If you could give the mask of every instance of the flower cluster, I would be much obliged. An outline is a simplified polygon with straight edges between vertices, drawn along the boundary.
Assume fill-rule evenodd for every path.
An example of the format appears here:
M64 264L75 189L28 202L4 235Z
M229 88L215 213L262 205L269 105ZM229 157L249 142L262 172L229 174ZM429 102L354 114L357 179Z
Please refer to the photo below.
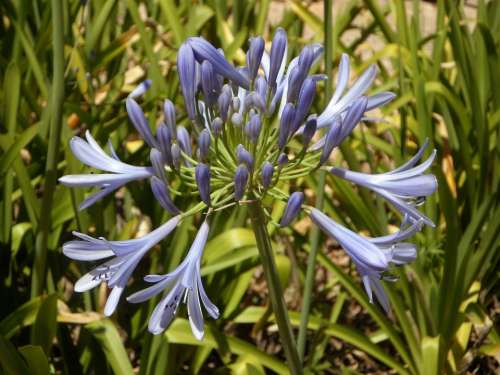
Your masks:
M223 53L201 37L189 38L178 50L177 67L185 108L178 117L174 104L168 99L163 104L163 121L153 133L137 100L150 87L151 81L142 82L126 99L126 108L132 124L150 149L149 165L144 167L132 166L121 161L111 146L108 155L87 131L85 139L74 137L71 141L71 148L75 156L85 165L106 172L63 176L59 182L72 187L97 187L97 191L86 199L80 207L85 208L129 182L148 178L154 197L173 218L142 238L125 241L109 241L75 233L79 239L66 243L63 248L64 254L73 259L87 261L111 258L79 279L75 286L75 291L85 291L105 281L112 290L105 307L105 315L112 314L132 272L145 254L169 234L187 216L203 213L205 218L186 257L173 272L163 275L149 275L144 278L151 286L128 297L128 302L139 303L165 291L164 296L154 310L149 322L149 330L155 334L162 332L172 320L180 303L186 303L193 334L200 340L205 332L201 304L212 318L218 318L219 312L205 292L200 275L200 263L209 232L211 212L249 201L262 200L267 196L288 202L279 226L288 226L303 209L308 213L314 223L343 247L357 267L370 299L373 291L384 308L390 309L381 282L391 265L405 264L416 258L415 245L403 242L424 226L434 224L416 208L422 198L433 193L437 187L435 176L424 173L432 163L435 153L418 166L426 145L409 161L391 172L373 175L325 166L331 154L363 119L366 112L383 105L394 98L394 94L385 92L370 96L365 95L377 75L375 66L370 67L349 87L349 60L346 54L341 57L336 88L332 98L320 114L310 114L318 83L327 77L310 73L322 54L322 46L318 44L308 45L287 64L287 36L284 30L277 29L269 53L261 37L250 38L245 67L236 68L228 62ZM344 227L318 210L304 205L304 194L298 190L289 195L280 188L291 180L313 173L321 167L333 175L369 189L387 200L404 217L400 230L395 234L374 238L363 237ZM175 204L170 182L174 178L179 178L184 187L198 192L201 202L184 210Z

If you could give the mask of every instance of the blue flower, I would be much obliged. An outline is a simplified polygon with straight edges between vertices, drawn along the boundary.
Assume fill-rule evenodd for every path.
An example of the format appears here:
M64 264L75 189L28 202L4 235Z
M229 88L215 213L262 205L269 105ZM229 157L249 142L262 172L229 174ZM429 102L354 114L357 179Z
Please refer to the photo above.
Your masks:
M407 215L415 220L421 220L428 225L434 226L434 223L422 213L416 209L415 205L419 202L420 198L428 196L435 192L437 188L437 180L435 176L431 174L423 174L432 164L436 155L436 150L434 150L428 159L419 165L416 166L429 142L426 142L414 157L405 164L394 170L386 173L378 174L370 174L354 172L339 168L332 168L331 173L337 176L362 186L369 188L384 198L403 214Z
M111 149L112 156L107 155L93 138L88 130L85 135L86 141L79 137L73 137L70 142L71 149L76 158L86 165L90 167L112 173L67 175L60 178L58 181L67 186L74 187L98 187L100 190L90 196L81 203L79 208L82 210L92 205L103 197L129 182L135 180L139 180L151 177L154 170L150 167L138 167L127 164L118 159L113 149Z
M181 302L186 303L188 311L189 320L193 334L200 341L204 335L204 324L201 303L212 318L217 319L219 315L219 310L210 300L205 291L201 280L200 269L200 264L206 242L208 237L209 227L208 223L204 221L200 228L194 241L187 255L181 264L173 271L164 275L149 275L145 277L145 281L155 284L134 294L126 298L129 302L136 303L145 301L166 290L165 296L161 300L156 306L151 315L148 326L149 331L154 334L158 334L164 331L169 325L173 319Z
M333 95L323 112L318 117L318 128L322 128L331 125L336 116L341 115L357 99L365 94L372 84L376 76L376 66L372 65L355 81L350 89L344 95L349 79L349 55L343 54L340 61L337 85ZM365 111L368 111L383 105L394 99L395 95L389 92L383 92L369 97Z
M383 277L383 273L389 269L390 264L401 265L408 263L414 260L416 256L416 245L402 242L421 229L422 221L414 221L410 219L410 225L394 234L376 238L369 238L363 237L342 226L317 209L312 209L310 215L314 223L329 236L335 239L347 253L353 261L357 268L363 280L370 302L373 302L372 289L379 301L386 311L390 310L387 297L380 282Z
M92 261L113 257L113 258L98 266L80 278L75 285L75 291L82 292L89 290L97 286L105 281L112 290L105 305L104 313L107 317L114 312L121 295L131 275L139 262L148 251L174 230L180 221L180 216L176 216L148 234L140 238L131 240L121 241L108 241L102 238L97 239L77 232L72 233L80 239L71 241L64 244L63 249L63 253L68 257L75 260Z

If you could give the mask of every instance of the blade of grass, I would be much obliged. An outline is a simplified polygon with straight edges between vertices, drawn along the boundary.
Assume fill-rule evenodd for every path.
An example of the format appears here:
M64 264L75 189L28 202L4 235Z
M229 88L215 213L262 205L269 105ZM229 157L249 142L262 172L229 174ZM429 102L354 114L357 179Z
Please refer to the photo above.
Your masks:
M32 279L32 283L31 294L32 298L41 294L44 288L46 269L47 245L50 228L50 216L53 200L53 196L57 179L57 163L59 151L63 111L64 89L64 45L62 4L57 0L51 0L52 17L53 49L53 78L51 108L52 114L47 159L45 171L45 179L44 190L42 201L40 221L36 241L36 248Z
M317 254L319 247L320 231L315 225L311 231L309 240L311 250L308 256L305 282L302 297L302 306L300 323L297 341L297 348L300 361L304 362L307 329L311 304ZM326 0L324 3L324 8L325 62L325 68L328 78L326 85L326 100L331 97L332 89L332 74L333 38L334 34L332 18L332 0ZM320 171L316 194L316 208L322 211L324 202L324 189L326 177L326 171Z

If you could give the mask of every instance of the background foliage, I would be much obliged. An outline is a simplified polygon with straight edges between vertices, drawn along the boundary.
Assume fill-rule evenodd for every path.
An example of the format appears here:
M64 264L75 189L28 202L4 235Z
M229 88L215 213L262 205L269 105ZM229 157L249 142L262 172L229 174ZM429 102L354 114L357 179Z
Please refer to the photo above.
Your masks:
M335 243L320 238L304 362L309 373L372 373L435 374L476 371L484 374L499 368L500 338L497 330L500 230L499 180L500 176L500 1L478 1L467 5L449 0L432 3L416 1L344 1L334 4L332 23L325 24L322 3L257 1L176 1L99 0L83 1L9 0L0 2L0 212L0 295L0 367L6 374L85 373L149 374L186 372L287 373L261 271L254 237L246 224L246 210L242 207L215 219L202 267L209 295L222 310L222 318L208 322L208 332L203 342L196 342L182 313L163 336L146 334L147 319L156 301L137 306L123 302L111 320L101 316L107 288L81 294L72 293L72 284L89 269L62 256L61 245L76 230L119 239L139 236L166 218L143 184L134 184L82 213L76 209L85 192L56 185L56 177L83 169L67 148L70 137L89 129L102 145L110 138L124 160L141 166L148 156L126 117L124 98L136 84L147 77L154 81L145 105L152 124L161 112L161 99L169 97L182 109L175 64L176 49L187 36L200 34L222 48L236 64L244 63L243 49L250 35L263 34L268 41L277 25L287 29L294 54L306 43L332 41L334 66L342 52L350 54L357 73L373 62L380 68L375 90L392 90L399 96L383 113L384 121L367 122L358 128L333 161L368 171L385 171L407 159L427 137L439 153L432 172L439 178L439 194L425 203L425 210L438 226L419 235L420 256L414 264L398 271L399 282L387 286L394 311L387 317L378 306L369 304L353 269ZM312 204L324 189L324 208L330 216L364 233L384 234L399 222L392 211L368 192L327 177L326 185L310 176L297 182ZM307 257L311 249L309 221L303 218L292 228L274 233L276 256L293 326L299 326ZM187 221L139 266L128 292L143 286L140 275L176 267L194 236L195 224ZM328 86L323 88L315 105L320 111ZM272 212L278 218L284 208L277 203ZM174 198L189 202L191 195Z

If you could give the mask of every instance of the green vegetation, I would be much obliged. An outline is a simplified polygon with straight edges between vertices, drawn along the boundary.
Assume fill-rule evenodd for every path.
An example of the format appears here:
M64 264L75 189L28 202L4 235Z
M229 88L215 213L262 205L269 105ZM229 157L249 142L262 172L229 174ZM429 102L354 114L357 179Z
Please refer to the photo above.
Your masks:
M333 161L373 173L386 171L408 159L427 138L439 154L431 171L439 178L439 192L425 202L425 212L437 225L418 234L419 257L412 265L395 270L398 283L385 282L393 310L388 317L379 306L370 304L352 265L346 263L338 246L312 230L307 218L284 230L269 226L281 285L286 288L285 297L299 355L308 373L366 373L391 370L400 374L488 373L500 358L500 333L497 328L500 240L500 2L478 0L474 7L448 0L432 2L392 0L385 7L375 0L335 2L330 20L319 4L297 1L283 3L266 0L148 1L86 0L9 0L0 2L0 368L7 374L83 373L154 374L233 372L239 374L288 373L267 293L256 244L245 205L215 215L201 270L207 292L222 312L217 321L206 319L207 333L203 341L196 341L181 313L164 335L154 336L147 332L147 320L158 299L136 306L123 301L111 319L102 316L106 287L81 294L73 293L73 283L91 268L63 257L61 246L75 230L116 240L136 237L165 220L167 215L151 197L146 183L135 183L82 212L77 209L86 192L57 185L57 177L84 170L69 150L68 139L89 129L100 144L122 145L121 159L142 166L149 156L128 120L125 109L125 96L144 78L154 81L143 106L152 124L158 116L164 97L183 107L175 65L177 49L187 36L202 35L225 51L225 56L237 65L244 63L248 37L262 33L268 42L276 26L286 28L294 54L307 42L327 43L325 63L330 80L320 86L314 105L318 113L330 92L341 52L349 53L358 73L373 62L379 66L379 75L372 92L391 90L398 98L373 116L385 119L359 125ZM309 176L297 181L311 205L321 204L328 215L364 234L387 234L401 219L367 190L354 188L351 184L324 175L317 180ZM181 261L196 232L194 223L187 220L140 264L128 289L129 294L144 287L140 275L171 270ZM196 192L176 195L176 202L194 202ZM285 206L276 203L271 215L279 219ZM310 306L307 320L302 313L304 300Z

